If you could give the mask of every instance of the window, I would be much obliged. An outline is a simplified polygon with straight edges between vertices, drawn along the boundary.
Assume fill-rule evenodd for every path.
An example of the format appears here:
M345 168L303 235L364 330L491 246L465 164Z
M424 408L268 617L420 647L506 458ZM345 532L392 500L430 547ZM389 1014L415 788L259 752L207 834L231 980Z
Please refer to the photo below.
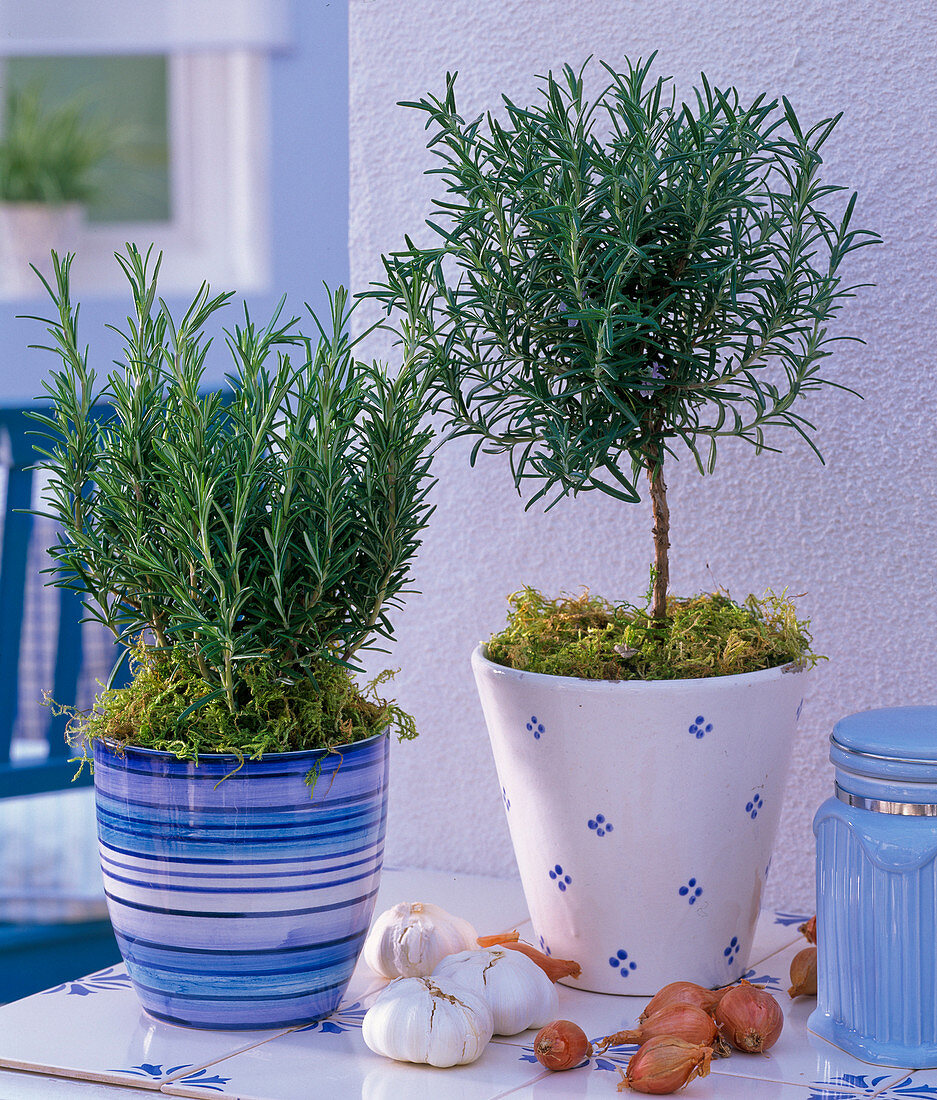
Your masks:
M75 234L75 288L84 295L123 290L123 278L112 257L128 240L164 251L160 285L165 292L191 292L205 279L245 291L263 290L269 281L267 146L268 113L267 68L268 52L286 42L285 0L136 0L131 19L122 5L100 6L93 0L32 0L28 6L0 0L0 16L11 33L0 45L0 83L17 86L34 82L50 100L72 98L77 91L87 98L88 108L114 120L124 150L101 170L101 190Z

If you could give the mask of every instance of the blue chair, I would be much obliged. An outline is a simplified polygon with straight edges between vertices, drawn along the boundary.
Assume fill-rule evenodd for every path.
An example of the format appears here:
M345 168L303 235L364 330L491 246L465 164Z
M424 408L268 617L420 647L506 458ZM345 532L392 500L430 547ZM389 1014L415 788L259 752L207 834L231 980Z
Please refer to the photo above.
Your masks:
M99 667L92 672L88 669L81 596L63 589L45 589L46 606L57 607L57 623L25 622L29 591L40 590L46 579L29 565L39 560L45 569L52 561L37 554L36 539L44 526L25 510L33 506L35 472L29 468L37 459L32 444L37 426L22 409L0 409L0 466L5 484L0 550L0 799L68 790L92 783L87 766L78 778L64 736L66 719L39 705L39 696L46 687L57 701L72 702L78 698L79 685L110 671ZM11 1001L118 962L120 954L106 918L50 923L23 923L0 920L0 1003ZM56 631L51 664L38 677L31 655L22 648L27 629L34 636L38 628ZM44 740L49 752L44 758L33 752L27 758L11 757L14 736L28 718L30 745ZM22 690L24 677L35 687L35 692Z

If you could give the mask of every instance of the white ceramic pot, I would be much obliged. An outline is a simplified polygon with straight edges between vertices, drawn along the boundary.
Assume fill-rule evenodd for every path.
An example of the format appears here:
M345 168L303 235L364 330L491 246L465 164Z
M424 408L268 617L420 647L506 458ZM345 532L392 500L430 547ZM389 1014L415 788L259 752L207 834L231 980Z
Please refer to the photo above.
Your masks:
M581 963L582 976L565 984L598 992L651 995L669 981L685 979L715 988L735 980L745 973L782 803L796 724L800 716L807 676L793 665L743 675L672 681L592 681L513 670L488 661L480 645L471 659L489 732L515 852L535 934L546 952Z
M49 279L52 273L50 253L54 248L61 257L66 251L74 251L79 240L84 214L84 205L73 202L61 204L33 202L0 203L0 293L16 296L38 296L44 293L39 280L29 265L34 265Z

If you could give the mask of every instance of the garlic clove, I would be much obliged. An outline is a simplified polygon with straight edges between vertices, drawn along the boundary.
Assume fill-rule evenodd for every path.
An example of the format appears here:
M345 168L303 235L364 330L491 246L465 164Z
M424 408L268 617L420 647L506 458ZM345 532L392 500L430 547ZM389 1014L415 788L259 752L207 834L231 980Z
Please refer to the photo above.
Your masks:
M362 1036L366 1045L374 1052L396 1060L427 1064L442 1068L474 1062L482 1054L492 1035L493 1025L492 1012L485 999L453 983L426 977L397 978L381 992L365 1015L362 1025Z
M448 980L462 986L487 1000L493 1014L495 1034L513 1035L532 1027L539 1028L557 1018L559 1007L558 993L553 983L536 962L521 952L499 948L487 948L460 952L444 958L436 968L432 977Z
M438 963L447 955L474 947L476 942L476 931L469 922L449 913L441 907L429 902L399 903L379 915L374 921L366 939L363 951L363 959L370 968L385 978L426 976L432 973Z

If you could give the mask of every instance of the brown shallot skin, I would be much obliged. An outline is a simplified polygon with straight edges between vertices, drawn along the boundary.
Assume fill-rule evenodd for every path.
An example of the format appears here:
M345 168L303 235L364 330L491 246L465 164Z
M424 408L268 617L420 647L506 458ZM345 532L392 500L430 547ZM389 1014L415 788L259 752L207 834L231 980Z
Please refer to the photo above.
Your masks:
M640 1093L652 1095L663 1095L675 1092L697 1076L704 1077L709 1074L712 1051L708 1046L692 1044L671 1036L659 1036L646 1041L631 1058L618 1087L618 1091L629 1089Z
M783 1028L783 1015L777 1000L769 993L744 981L725 993L715 1011L715 1020L722 1034L736 1049L748 1053L761 1053L767 1051L777 1042Z
M551 981L555 983L561 978L566 977L578 978L581 974L581 966L577 962L548 956L531 945L519 940L519 935L516 930L507 934L478 937L477 941L481 947L499 946L525 954L540 967Z
M809 946L802 949L792 960L790 970L791 986L787 992L792 999L801 996L817 996L817 946Z
M593 1050L592 1045L585 1034L579 1026L569 1020L558 1020L544 1026L536 1035L533 1046L536 1059L540 1064L553 1071L563 1071L575 1068L591 1057Z
M730 986L715 990L709 989L688 981L677 981L668 984L658 991L648 1004L639 1018L641 1024L652 1015L664 1008L676 1004L692 1004L708 1013L713 1013L722 996Z
M696 1045L713 1046L719 1031L711 1015L695 1005L687 1003L675 1003L654 1013L635 1029L621 1031L605 1037L600 1044L600 1051L612 1045L641 1044L656 1036L671 1036Z
M817 932L816 928L817 918L815 914L806 922L802 925L798 927L798 931L802 933L808 941L808 943L815 945L817 942Z

